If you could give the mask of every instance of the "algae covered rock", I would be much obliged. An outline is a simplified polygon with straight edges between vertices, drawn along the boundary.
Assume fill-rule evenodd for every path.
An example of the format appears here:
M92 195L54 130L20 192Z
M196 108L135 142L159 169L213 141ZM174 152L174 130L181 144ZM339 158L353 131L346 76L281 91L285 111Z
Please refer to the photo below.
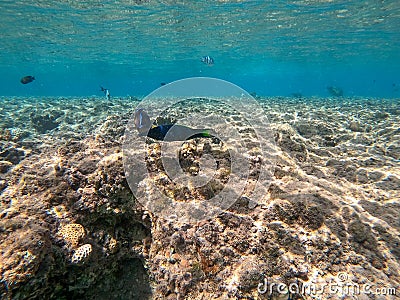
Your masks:
M61 122L56 119L60 116L60 113L55 112L55 113L44 114L40 114L36 112L37 113L31 113L30 118L33 128L39 133L45 133L58 127L60 123Z

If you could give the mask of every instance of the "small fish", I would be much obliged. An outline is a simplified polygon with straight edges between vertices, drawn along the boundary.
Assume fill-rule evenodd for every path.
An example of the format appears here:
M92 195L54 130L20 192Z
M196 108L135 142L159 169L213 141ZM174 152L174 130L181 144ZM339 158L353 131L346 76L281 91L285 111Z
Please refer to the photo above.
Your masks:
M152 126L152 123L148 115L144 110L143 108L138 108L140 109L136 109L134 117L134 122L135 126L139 133L139 135L143 135L147 134L149 130Z
M343 90L340 88L336 86L328 86L327 89L330 94L331 95L336 97L340 97L343 96Z
M36 79L35 78L34 76L26 76L22 78L21 79L20 81L22 84L26 84L31 82Z
M297 92L293 92L295 93L291 93L291 96L295 98L299 98L299 99L303 97L301 93Z
M214 65L214 59L210 56L205 56L201 58L201 62L202 62L207 65Z
M103 91L105 95L108 100L110 100L110 95L109 90L100 86L102 93Z
M160 86L163 86L167 84L165 82L162 82L161 81Z

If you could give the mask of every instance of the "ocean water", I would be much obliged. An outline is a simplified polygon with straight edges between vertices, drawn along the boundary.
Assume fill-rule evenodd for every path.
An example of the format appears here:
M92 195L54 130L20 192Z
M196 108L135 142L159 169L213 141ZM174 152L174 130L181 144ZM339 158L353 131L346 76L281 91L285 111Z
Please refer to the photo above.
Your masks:
M0 95L40 96L45 95L102 95L98 85L107 87L113 96L146 95L162 83L188 77L201 76L215 77L233 82L248 91L267 96L276 95L286 96L292 94L328 96L327 86L339 86L347 96L355 95L394 98L400 95L400 3L396 0L341 1L337 0L298 0L292 1L228 0L195 1L173 0L122 0L116 1L98 0L84 1L70 0L56 1L40 0L34 1L4 0L0 2L1 32L0 55ZM36 81L23 87L18 80L25 75L36 76ZM208 54L215 59L215 65L211 67L200 62L200 58Z

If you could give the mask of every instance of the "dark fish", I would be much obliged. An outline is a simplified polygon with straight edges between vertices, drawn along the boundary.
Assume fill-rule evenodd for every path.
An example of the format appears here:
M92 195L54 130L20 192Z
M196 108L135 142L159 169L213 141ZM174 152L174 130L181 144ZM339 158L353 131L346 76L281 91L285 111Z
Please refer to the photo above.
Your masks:
M327 89L328 91L332 96L339 97L343 96L343 90L341 88L334 86L328 86Z
M295 98L302 98L302 94L298 92L293 92L295 93L291 93L291 96Z
M210 132L212 131L208 129L193 129L189 127L180 125L169 124L154 126L149 117L145 111L140 108L135 111L134 123L136 128L141 136L148 135L146 136L156 140L169 141L182 141L199 137L213 137Z
M257 93L253 91L253 92L248 93L253 97L256 98L257 97Z
M203 62L205 64L209 65L213 65L214 63L214 59L212 57L208 56L205 56L201 58L201 62Z
M21 78L20 82L23 84L26 84L31 82L36 79L34 78L36 77L30 76L26 76L22 78Z
M167 84L165 82L161 82L160 85L163 86Z

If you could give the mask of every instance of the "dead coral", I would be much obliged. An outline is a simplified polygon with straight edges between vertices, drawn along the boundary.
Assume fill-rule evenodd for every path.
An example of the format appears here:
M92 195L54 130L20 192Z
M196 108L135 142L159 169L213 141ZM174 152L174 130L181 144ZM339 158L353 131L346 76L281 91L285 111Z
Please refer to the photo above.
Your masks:
M92 245L90 244L84 244L76 249L71 259L71 263L76 264L82 263L83 262L88 258L92 251Z
M66 243L72 247L76 247L79 243L81 239L85 236L85 230L84 228L81 224L71 223L61 227L59 231L59 233L66 242Z

